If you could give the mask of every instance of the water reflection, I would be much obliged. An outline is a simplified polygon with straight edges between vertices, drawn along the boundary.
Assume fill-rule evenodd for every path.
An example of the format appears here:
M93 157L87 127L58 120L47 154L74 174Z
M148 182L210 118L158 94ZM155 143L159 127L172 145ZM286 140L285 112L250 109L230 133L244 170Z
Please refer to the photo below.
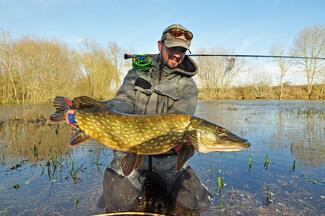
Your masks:
M280 109L278 112L278 120L277 125L276 140L272 143L272 147L280 149L290 149L291 154L302 164L316 167L325 164L325 120L325 110L320 110L315 112L313 108L305 109L307 108L302 108L303 110L299 109L291 110L286 110Z
M219 101L217 102L205 102L201 109L198 109L197 114L203 117L211 120L218 124L222 125L229 129L254 142L251 151L260 151L261 148L268 151L267 146L275 151L283 150L283 153L290 153L301 164L312 166L320 166L325 164L325 107L325 102L312 102L310 103L302 102L255 101Z
M321 215L325 206L324 202L325 196L323 189L325 182L325 102L286 101L282 102L272 101L213 101L199 103L196 115L217 123L249 140L252 145L247 151L227 154L214 153L208 154L196 154L189 162L196 174L212 194L217 198L214 206L202 215L233 214L255 215L294 214ZM68 146L69 128L64 125L51 124L47 121L34 121L35 117L50 114L53 110L42 107L40 114L37 107L6 106L4 110L0 105L0 214L11 215L34 215L39 214L46 215L61 214L65 215L78 214L87 215L104 212L96 207L98 197L103 193L103 181L105 170L112 157L110 150L95 142L91 141L74 148ZM22 112L23 109L35 116L26 121L28 115ZM224 182L222 189L218 191L218 178ZM270 162L267 169L264 168L266 154ZM160 201L155 199L156 207L160 205ZM14 116L14 120L10 120L9 116Z
M311 166L319 166L325 164L325 106L323 102L309 104L306 107L304 102L269 102L265 104L258 102L233 102L208 102L203 105L204 109L198 109L197 114L227 128L245 137L249 137L259 142L263 139L263 145L266 144L272 149L287 149L300 163ZM14 158L23 157L28 160L33 161L40 159L47 159L51 153L62 155L69 150L68 142L69 128L63 124L53 124L44 119L44 115L36 115L32 113L32 108L29 107L22 110L28 111L29 114L17 112L18 108L13 109L15 113L13 119L3 119L0 128L0 147L2 154L0 157L3 163L4 158ZM52 112L46 106L42 106L43 113L47 113ZM5 110L9 110L8 105Z
M316 113L310 111L313 110L308 110L304 112L298 112L297 116L299 120L302 119L301 124L304 125L301 135L301 139L297 139L297 136L292 136L291 148L290 148L293 155L302 163L306 165L313 166L319 166L325 164L325 111L321 111Z
M30 161L21 157L13 158L7 158L6 163L0 166L0 215L54 215L58 214L63 215L90 215L97 211L95 203L101 191L102 177L105 167L111 158L111 152L96 143L89 142L82 146L75 148L70 148L62 154L52 151L46 154L46 158ZM34 156L30 154L32 160Z
M22 121L9 121L2 125L0 132L1 150L2 158L8 159L8 162L12 162L21 158L33 162L41 160L48 160L54 157L52 155L64 155L69 149L68 142L68 137L69 131L67 127L62 124L45 124L40 125L36 123L29 123Z

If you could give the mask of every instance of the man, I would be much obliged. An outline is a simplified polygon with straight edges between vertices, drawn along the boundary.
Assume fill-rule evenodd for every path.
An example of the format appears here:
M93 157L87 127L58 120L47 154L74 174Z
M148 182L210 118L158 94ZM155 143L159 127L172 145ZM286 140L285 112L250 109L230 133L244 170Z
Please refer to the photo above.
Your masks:
M159 54L153 56L153 62L152 66L149 70L131 69L126 76L122 85L113 99L106 103L112 109L119 112L133 114L140 114L185 113L190 115L194 114L196 108L198 96L198 89L192 77L197 73L197 66L195 62L185 54L190 46L193 34L180 24L174 24L167 27L163 32L161 38L158 43ZM201 184L198 178L189 166L176 172L176 160L177 154L176 150L171 150L165 154L153 156L145 156L142 165L139 169L135 170L127 177L123 176L120 164L121 159L125 154L121 152L114 151L114 157L109 168L105 171L103 195L99 200L99 206L109 211L122 211L135 209L143 191L143 186L146 181L148 171L155 174L165 187L165 193L169 195L172 200L185 208L193 210L200 210L205 208L209 205L208 192Z

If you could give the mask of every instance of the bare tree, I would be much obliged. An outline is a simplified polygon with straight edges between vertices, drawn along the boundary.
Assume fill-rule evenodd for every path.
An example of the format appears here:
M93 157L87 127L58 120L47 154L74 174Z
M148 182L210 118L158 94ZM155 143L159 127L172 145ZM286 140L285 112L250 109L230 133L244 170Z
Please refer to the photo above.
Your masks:
M295 41L293 50L294 54L299 55L306 57L308 56L313 57L323 57L325 53L325 26L321 25L314 25L316 26L307 27L302 30L298 35ZM312 95L313 87L316 77L321 73L320 69L324 63L316 59L308 59L306 58L298 64L302 65L307 79L307 86L308 98L310 99Z
M115 43L111 43L109 50L103 48L94 42L85 40L83 49L77 51L69 49L67 45L58 41L48 40L26 37L16 39L12 39L9 34L3 32L0 36L0 97L1 103L19 103L31 102L35 103L42 102L47 102L51 100L57 95L63 95L71 97L78 95L90 95L99 98L104 98L111 97L119 84L120 78L119 72L123 64L122 56L123 50Z
M224 91L228 90L233 84L235 80L239 75L241 73L245 70L246 70L246 62L244 59L238 58L239 59L231 58L227 58L225 64L224 75L222 85L222 89L224 89Z
M271 77L267 76L263 71L264 70L263 68L255 67L250 70L251 75L250 76L251 82L254 88L255 94L255 98L260 99L269 97L271 93L271 84L272 82Z
M115 84L115 88L117 88L119 86L120 82L120 78L122 70L123 67L126 66L126 61L124 60L124 56L125 50L115 42L110 42L108 45L108 58L110 59L112 63L115 67L116 68L118 77L115 78L116 83Z
M87 82L83 82L83 79L80 80L80 87L91 96L103 99L111 96L115 88L117 82L119 82L119 76L116 68L111 61L107 52L97 44L93 41L85 40L84 44L86 51L80 54L80 62L82 73Z
M224 95L226 90L229 88L241 69L242 65L241 59L238 61L232 58L228 59L220 57L206 57L202 56L197 58L197 62L199 69L198 75L200 86L204 89L209 92L210 96L213 97L215 90L220 91ZM215 49L200 49L196 52L201 53L211 54L220 53L230 53L222 49L218 49L214 48Z
M65 45L55 41L49 41L29 38L29 37L14 40L4 33L0 39L0 88L2 103L9 103L42 102L48 101L56 95L67 95L71 90L71 84L76 78L76 66L71 57L71 53Z
M279 68L280 72L280 80L279 78L280 92L279 99L282 100L283 98L283 87L284 81L283 83L284 78L286 75L288 71L290 66L290 62L289 59L281 58L276 58L275 60ZM271 54L274 55L283 55L285 54L285 50L279 46L274 46L271 50Z
M17 104L19 104L20 103L18 94L17 83L17 76L15 72L15 56L14 43L12 39L10 37L9 33L3 32L2 31L2 36L0 42L0 51L1 55L0 62L0 68L2 72L4 79L4 83L6 83L7 79L10 84L14 95L14 99L15 99Z
M224 71L224 60L223 58L215 57L197 57L197 62L199 69L198 77L199 77L201 85L204 88L210 88L210 89L214 88L218 88L222 86L222 79ZM197 53L215 53L217 49L211 50L203 49L199 49Z
M111 61L116 68L119 73L124 63L124 53L125 51L115 42L109 42L108 47L108 56Z
M57 95L67 95L71 90L71 83L76 79L77 67L71 58L71 52L65 45L55 41L42 40L26 37L16 41L15 45L16 55L16 64L17 72L19 75L20 97L23 101L32 99L34 103L40 100L49 100Z

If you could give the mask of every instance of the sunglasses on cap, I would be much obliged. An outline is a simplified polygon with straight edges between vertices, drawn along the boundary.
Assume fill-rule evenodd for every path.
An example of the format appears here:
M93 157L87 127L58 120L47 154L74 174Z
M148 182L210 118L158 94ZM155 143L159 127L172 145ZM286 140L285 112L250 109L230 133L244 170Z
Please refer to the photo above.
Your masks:
M177 28L173 28L164 33L168 33L176 38L180 38L183 37L187 40L191 40L193 38L193 34L189 31L186 31L182 29Z

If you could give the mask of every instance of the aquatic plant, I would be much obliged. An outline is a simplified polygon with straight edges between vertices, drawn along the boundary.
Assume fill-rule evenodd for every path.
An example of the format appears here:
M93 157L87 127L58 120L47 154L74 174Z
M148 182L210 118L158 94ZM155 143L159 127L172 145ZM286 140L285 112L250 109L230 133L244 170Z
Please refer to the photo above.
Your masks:
M270 161L268 156L267 153L264 159L264 169L267 170L270 163Z
M82 169L84 165L86 162L86 161L81 164L78 168L75 168L74 161L72 161L71 166L69 172L70 175L72 179L74 184L81 183L82 181L80 177L79 176L79 172L83 171Z
M4 165L5 165L5 156L6 155L2 154L2 159L1 164Z
M222 204L224 203L219 203L221 204L216 205L216 208L219 210L224 211L225 209L224 205Z
M88 150L92 152L91 156L91 160L92 164L96 165L97 167L101 165L103 165L102 159L101 156L103 154L104 148L98 148L97 150L97 148L94 150Z
M10 169L12 170L16 170L23 165L21 163L17 163L13 165Z
M250 172L252 168L252 158L250 154L248 161L249 171Z
M13 188L17 190L21 187L20 186L19 184L15 184L14 186L13 184Z
M38 152L38 147L37 149L36 145L34 145L33 150L33 154L35 158L38 158L39 153Z
M219 176L217 178L217 183L218 195L221 196L221 192L224 186L224 182L222 178Z
M272 203L274 194L275 193L271 192L271 191L269 187L270 186L266 186L266 188L264 190L266 196L265 199L265 205L268 206Z
M75 208L80 208L80 200L81 199L77 198L75 200Z
M61 178L63 176L61 175L63 164L62 166L63 161L62 157L56 153L50 150L49 156L48 156L49 158L46 163L47 171L48 176L51 181L55 180L55 175L58 168L59 168ZM43 170L42 173L43 175Z
M294 160L291 166L291 172L290 170L291 173L295 172L296 166L296 161Z

